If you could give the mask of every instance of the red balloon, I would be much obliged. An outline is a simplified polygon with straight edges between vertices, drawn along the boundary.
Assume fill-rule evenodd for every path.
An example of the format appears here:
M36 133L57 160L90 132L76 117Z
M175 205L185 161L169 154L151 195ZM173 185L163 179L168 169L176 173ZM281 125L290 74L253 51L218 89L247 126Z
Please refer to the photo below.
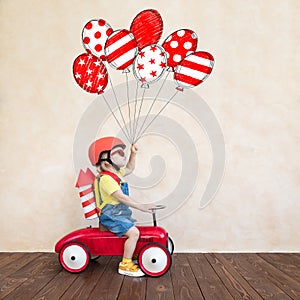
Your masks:
M134 35L136 39L138 46L138 50L140 50L146 46L153 44L157 44L162 35L163 27L163 21L158 11L153 9L149 9L141 12L135 17L130 26L130 30Z
M90 53L103 60L105 60L104 50L104 46L106 41L108 37L113 31L113 30L109 24L104 20L102 19L98 19L100 20L90 20L84 27L82 33L82 40L84 48L86 49L88 53Z
M186 88L191 88L196 86L200 84L207 79L211 72L214 66L214 58L209 52L200 51L189 55L184 59L180 63L176 68L174 74L174 78L178 86L177 89L181 91Z
M108 75L107 70L105 66L101 60L94 56L90 54L85 53L78 56L75 60L73 64L73 75L75 80L79 85L82 88L86 91L90 93L96 93L101 94L104 90L107 85L108 81Z
M114 68L118 70L126 70L132 64L137 53L137 44L133 34L129 31L125 29L117 30L112 33L108 38L106 42L104 51L105 51L106 58L110 65Z
M167 65L166 64L167 60L166 58L166 54L164 50L161 46L153 44L145 47L140 51L135 60L133 67L134 75L136 79L142 82L142 87L147 88L149 87L148 83L152 83L157 81L163 74Z
M196 33L189 29L181 29L174 32L167 37L162 46L167 53L168 57L168 66L174 69L186 56L196 51L198 39Z

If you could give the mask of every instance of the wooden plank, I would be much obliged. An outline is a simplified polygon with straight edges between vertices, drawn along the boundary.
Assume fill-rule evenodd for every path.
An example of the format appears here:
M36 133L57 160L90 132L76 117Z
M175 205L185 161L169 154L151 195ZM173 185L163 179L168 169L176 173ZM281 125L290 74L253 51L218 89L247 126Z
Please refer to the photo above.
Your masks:
M92 291L87 299L91 300L110 299L117 299L123 280L123 276L119 275L117 271L119 262L121 261L121 257L111 257L111 258L105 267L98 268L98 271L101 276L99 276L95 287ZM101 268L101 273L99 272Z
M211 265L230 293L234 299L248 299L261 300L262 298L249 284L234 268L223 256L222 254L205 254L206 257Z
M211 299L218 300L216 299L225 300L229 300L233 298L220 279L208 261L205 256L205 254L188 254L187 257L196 279L198 284L201 288L202 293L205 299Z
M146 299L149 300L171 300L175 299L173 292L173 287L171 277L171 271L170 269L167 273L162 276L158 278L150 278L152 277L147 278L147 282Z
M247 254L247 259L259 272L264 274L265 277L276 285L289 296L293 299L300 299L300 283L293 279L293 274L288 275L267 262L259 256L255 254Z
M300 253L284 253L285 256L289 256L290 257L294 260L296 260L299 262L297 263L299 266L300 260Z
M25 254L21 252L14 253L10 253L6 252L8 253L0 253L0 277L2 274L2 268L10 264L14 261L19 260L19 258L23 256Z
M0 267L2 266L3 262L7 261L6 260L10 261L9 257L18 253L20 252L15 253L17 252L0 252Z
M184 300L191 299L198 299L196 300L204 299L197 281L193 273L196 267L194 259L188 260L188 255L184 254L173 254L173 263L171 272L171 276L173 285L173 292L176 299Z
M24 299L25 294L27 299L31 299L43 286L47 284L49 280L53 278L61 269L58 263L56 255L52 253L45 253L37 258L36 260L32 261L19 270L18 272L13 274L5 279L10 283L10 288L5 288L5 294L6 296L2 299ZM2 290L1 295L2 297Z
M265 279L264 273L256 269L252 264L247 261L247 256L250 254L224 254L224 256L235 268L249 283L262 297L264 299L276 299L280 300L291 299L290 297L286 295L283 291L271 282L266 278Z
M95 286L99 277L100 277L102 273L101 271L99 275L99 267L104 269L109 259L108 257L100 257L96 262L91 261L87 269L83 272L78 274L74 274L70 273L63 269L60 273L56 276L41 290L32 298L36 300L39 299L83 299L87 297L91 291ZM61 283L65 283L62 285Z
M277 260L282 262L282 263L300 267L300 254L294 253L259 253L259 255L263 255L265 254L270 257L274 258Z
M101 275L102 275L98 280L95 288L90 295L88 299L90 300L111 299L117 299L123 282L124 277L118 274L118 270L119 262L123 259L120 257L112 257Z
M14 273L11 274L11 275L4 278L0 281L0 299L2 299L27 280L31 276L34 271L35 265L40 263L41 262L42 256L42 255L36 258L36 260L32 260L30 263L26 264Z
M147 277L136 277L138 278L120 275L118 273L118 276L124 277L123 283L120 289L119 294L117 299L124 300L144 300L145 298Z
M79 275L68 288L64 294L62 295L61 300L78 299L87 299L90 294L96 286L106 267L106 266L110 259L110 257L99 257L96 261L92 261L87 269L83 272L79 274Z
M17 255L12 255L8 256L9 258L9 263L5 264L0 267L0 280L11 275L16 272L30 262L36 259L43 254L39 253L14 253Z
M76 279L79 275L77 274L72 274L64 270L61 270L57 275L52 278L46 279L42 277L33 280L32 285L36 286L38 283L42 288L36 290L35 294L29 299L59 299ZM44 281L45 285L40 284L40 281Z
M276 268L288 275L292 275L292 276L296 281L300 282L300 260L297 259L298 256L293 254L278 254L270 253L264 254L266 253L262 253L258 255L270 264L271 264Z
M17 279L18 278L13 278L9 277L3 278L0 282L0 299L2 299L10 293L24 282L28 279L25 275L22 279L22 277Z
M87 270L79 274L72 274L62 269L57 258L57 254L51 253L0 253L0 299L81 299L116 299L120 300L133 299L164 299L168 300L179 299L211 299L215 300L242 299L300 299L300 254L270 254L174 254L172 268L168 273L159 278L144 277L140 278L125 277L118 274L117 269L121 257L100 257L96 262L92 262Z

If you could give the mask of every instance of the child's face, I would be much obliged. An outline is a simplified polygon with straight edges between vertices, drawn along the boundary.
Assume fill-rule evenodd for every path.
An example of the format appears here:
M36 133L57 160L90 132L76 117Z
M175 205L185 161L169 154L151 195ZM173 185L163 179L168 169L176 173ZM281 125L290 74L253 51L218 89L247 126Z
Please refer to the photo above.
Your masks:
M122 147L116 147L111 150L110 157L113 163L114 163L119 167L124 167L126 163L126 156L124 151Z

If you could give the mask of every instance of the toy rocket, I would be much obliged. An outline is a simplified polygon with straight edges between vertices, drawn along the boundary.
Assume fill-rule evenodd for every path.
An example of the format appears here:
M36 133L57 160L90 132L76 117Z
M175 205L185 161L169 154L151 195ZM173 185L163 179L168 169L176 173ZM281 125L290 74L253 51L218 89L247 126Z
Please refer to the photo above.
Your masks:
M78 189L85 218L88 219L93 219L98 218L98 217L95 198L93 187L95 176L93 172L88 168L87 169L85 173L83 170L80 170L77 181L76 186Z

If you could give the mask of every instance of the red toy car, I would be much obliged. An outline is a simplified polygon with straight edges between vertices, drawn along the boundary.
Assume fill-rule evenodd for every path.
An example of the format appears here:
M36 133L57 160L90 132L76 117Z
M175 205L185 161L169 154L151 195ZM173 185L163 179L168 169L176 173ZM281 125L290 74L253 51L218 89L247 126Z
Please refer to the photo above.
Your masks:
M120 237L108 231L101 231L97 228L88 227L90 228L80 229L68 234L58 241L55 246L55 252L59 253L59 261L64 269L72 273L78 273L83 271L88 267L90 260L102 256L122 256L123 254L126 237ZM137 257L138 264L143 272L147 275L153 277L158 277L163 275L170 269L172 262L172 257L174 246L173 242L166 231L162 227L158 227L156 223L156 210L164 208L166 206L158 206L152 211L153 221L153 226L137 226L140 232L140 236L134 253Z

